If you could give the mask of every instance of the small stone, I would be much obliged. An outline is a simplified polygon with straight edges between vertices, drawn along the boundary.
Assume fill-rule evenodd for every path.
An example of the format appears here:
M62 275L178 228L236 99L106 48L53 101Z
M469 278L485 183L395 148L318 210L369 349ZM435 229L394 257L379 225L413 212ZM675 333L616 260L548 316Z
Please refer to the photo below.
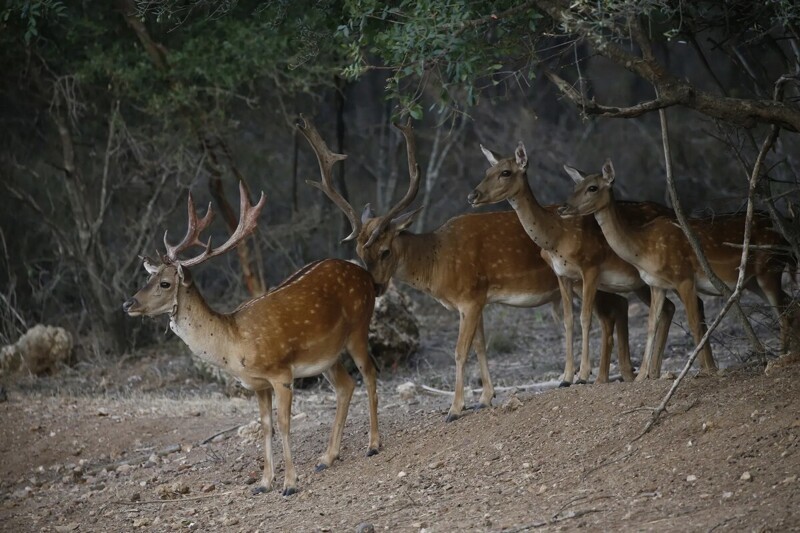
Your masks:
M512 395L503 403L502 408L504 411L511 412L515 411L520 408L523 404L516 395Z
M135 493L133 493L130 498L130 501L134 502L142 500L141 499L141 494L137 492Z
M543 484L539 486L538 493L540 494L544 493L547 489L547 486Z
M132 470L132 466L128 464L121 464L116 468L116 472L123 475L128 473Z
M398 478L403 478L407 476L407 473L404 471L399 471L397 475Z
M239 518L235 517L229 517L226 515L224 515L222 521L223 525L226 526L233 526L238 524L239 522Z
M528 462L524 462L523 464L522 462L522 468L525 469L529 469L531 466L532 465Z
M732 497L733 496L733 492L728 491L724 491L722 494L722 498L724 499L728 499Z
M693 475L688 475L686 479L687 482L693 482L697 480L697 476Z
M665 380L675 380L677 376L674 372L668 371L660 375L662 376L658 379Z
M786 484L795 483L797 480L798 476L797 475L793 475L786 478L782 481L782 484Z
M367 522L359 524L356 528L356 533L372 533L376 532L374 526L370 523L365 523Z
M740 480L743 481L749 482L752 481L753 478L749 471L744 471L740 477Z
M108 414L110 414L107 408L103 407L97 409L97 416L105 417L110 415Z
M441 461L437 461L430 463L428 466L428 468L433 470L441 468L443 466L443 462Z
M143 518L138 518L133 520L133 527L136 528L146 527L150 525L150 519L146 517L141 517Z
M216 488L214 484L206 484L201 487L201 492L206 493L208 493L214 491L215 489Z
M304 412L300 412L292 416L292 421L298 421L306 419L308 415Z
M397 386L396 390L401 399L407 401L413 400L416 396L417 390L416 384L412 382L406 382Z
M181 452L181 444L175 444L166 447L158 451L157 454L160 458L161 457L174 453Z

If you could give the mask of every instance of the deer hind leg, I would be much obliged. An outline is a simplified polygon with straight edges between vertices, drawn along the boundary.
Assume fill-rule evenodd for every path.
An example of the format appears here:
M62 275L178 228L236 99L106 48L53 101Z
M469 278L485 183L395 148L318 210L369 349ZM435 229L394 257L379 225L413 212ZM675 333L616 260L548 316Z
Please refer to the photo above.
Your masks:
M613 333L616 329L617 338L619 366L624 380L632 381L634 377L630 358L628 328L628 300L621 296L600 291L595 301L595 308L602 328L601 355L598 376L595 383L608 383L611 353L614 345Z
M291 408L293 394L291 377L287 377L277 381L274 386L276 405L278 427L282 443L283 452L285 467L285 475L282 496L288 496L297 492L297 474L292 459L290 440Z
M475 408L478 409L490 407L493 399L495 395L489 372L486 347L486 343L484 331L484 322L482 312L479 318L473 343L477 356L480 368L482 387L483 390L478 403Z
M682 283L678 288L678 293L685 307L690 327L692 333L696 344L699 344L706 331L706 326L704 322L704 310L701 310L701 303L698 303L698 298L695 285L692 281ZM711 350L709 340L700 351L700 356L701 370L704 372L711 372L717 369Z
M262 478L261 485L252 491L255 494L266 492L272 489L274 478L274 469L272 443L273 434L272 415L272 396L273 392L271 388L267 388L256 391L256 395L258 403L261 423L265 439L264 448L265 452L264 467Z
M460 320L459 333L455 351L456 367L456 378L454 398L448 414L446 418L446 422L450 422L455 420L460 417L464 408L464 381L465 367L470 348L471 347L479 319L482 313L482 306L472 306L460 311Z
M780 345L781 353L787 353L790 349L790 344L791 326L792 318L790 310L789 297L783 290L781 284L782 272L769 271L759 272L757 278L758 285L764 297L773 308L776 313L779 320L780 328ZM771 269L775 270L780 267L774 265L768 265Z
M661 368L663 359L663 355L666 345L672 320L676 309L674 303L665 296L662 306L662 310L656 323L652 351L653 364L648 366ZM636 291L637 296L649 307L652 305L651 290L644 287ZM646 375L640 379L646 379ZM701 303L698 297L698 301Z
M563 278L559 277L558 280L561 297L561 303L565 333L566 357L565 367L563 379L559 386L566 387L572 384L574 376L574 360L573 345L574 323L572 304L572 295L573 281L567 278Z
M593 269L583 273L581 312L580 320L582 333L581 352L581 359L578 384L583 384L587 383L592 371L590 352L590 334L592 319L592 313L597 292L597 282L598 272Z
M376 370L369 353L367 332L368 324L362 333L352 336L347 347L348 351L355 362L359 371L362 376L368 394L370 425L369 436L369 444L366 456L372 456L378 453L380 446L380 442L377 413L378 406Z
M666 298L666 290L661 288L650 286L648 326L646 345L639 371L635 381L643 381L649 378L657 377L660 373L660 367L656 368L656 359L654 355L655 349L657 343L656 338L657 333Z
M328 446L325 453L320 458L315 470L319 472L329 467L339 456L343 431L355 385L354 380L349 376L340 359L333 366L322 374L334 389L337 403L334 420Z

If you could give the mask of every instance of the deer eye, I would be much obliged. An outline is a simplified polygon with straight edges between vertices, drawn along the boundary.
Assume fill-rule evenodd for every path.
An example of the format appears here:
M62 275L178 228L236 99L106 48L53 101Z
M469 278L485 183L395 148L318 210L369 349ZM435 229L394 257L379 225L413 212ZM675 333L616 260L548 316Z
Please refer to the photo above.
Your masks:
M381 251L380 256L381 259L385 259L389 257L391 253L392 252L388 249L386 249Z
M510 177L511 175L511 171L509 170L505 170L500 173L501 177Z
M166 289L170 288L171 284L169 282L165 281L161 281L159 285L161 286L159 287Z
M594 185L592 185L587 188L588 193L589 192L596 192L598 191L598 187Z

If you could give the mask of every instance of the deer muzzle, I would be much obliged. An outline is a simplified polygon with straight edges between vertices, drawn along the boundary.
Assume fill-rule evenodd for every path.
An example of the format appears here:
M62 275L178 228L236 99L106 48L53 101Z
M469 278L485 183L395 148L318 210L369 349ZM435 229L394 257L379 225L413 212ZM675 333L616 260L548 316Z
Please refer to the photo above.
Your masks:
M476 188L475 190L474 190L468 195L467 200L473 207L479 204L480 202L480 198L481 194Z
M138 306L138 302L135 298L131 298L129 299L123 303L122 307L124 312L129 314L134 306Z

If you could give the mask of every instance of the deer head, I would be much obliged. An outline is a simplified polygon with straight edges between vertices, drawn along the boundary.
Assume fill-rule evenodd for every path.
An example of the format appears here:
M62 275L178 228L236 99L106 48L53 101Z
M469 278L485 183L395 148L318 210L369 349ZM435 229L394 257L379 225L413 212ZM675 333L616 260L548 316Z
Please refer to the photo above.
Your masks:
M214 216L210 202L204 217L198 220L191 192L188 197L188 228L183 240L176 245L170 245L165 231L164 242L166 253L161 258L161 265L157 264L149 258L143 257L143 266L150 276L145 286L123 304L123 309L129 316L154 316L166 313L174 313L177 308L180 287L190 287L192 282L188 267L197 265L232 249L255 230L258 217L265 202L265 197L262 191L258 204L250 205L244 184L240 181L240 219L237 228L226 242L217 248L211 247L211 238L204 244L199 237L212 221ZM204 250L197 256L182 260L177 255L194 246L200 247Z
M480 148L484 155L492 166L486 172L484 178L468 196L467 200L474 207L482 205L497 203L515 197L526 185L526 173L528 166L528 158L524 144L520 141L512 158L499 159L497 154L487 149L481 144Z
M559 209L559 213L563 216L575 216L590 215L607 207L611 200L613 194L612 189L615 177L615 172L611 160L607 158L600 174L586 174L571 166L565 165L564 169L576 183L574 190L564 206Z
M406 125L394 124L402 133L406 141L409 172L409 187L403 198L384 215L377 217L368 203L360 218L349 203L335 189L331 176L333 164L347 157L331 151L312 123L301 115L297 125L299 129L311 145L316 155L320 168L321 182L308 180L307 183L323 191L347 216L352 226L352 233L342 241L356 240L356 252L372 275L376 285L378 294L382 293L397 268L399 258L395 240L396 236L408 228L421 208L403 214L399 214L411 204L416 196L419 188L420 174L415 154L415 140L410 119Z

